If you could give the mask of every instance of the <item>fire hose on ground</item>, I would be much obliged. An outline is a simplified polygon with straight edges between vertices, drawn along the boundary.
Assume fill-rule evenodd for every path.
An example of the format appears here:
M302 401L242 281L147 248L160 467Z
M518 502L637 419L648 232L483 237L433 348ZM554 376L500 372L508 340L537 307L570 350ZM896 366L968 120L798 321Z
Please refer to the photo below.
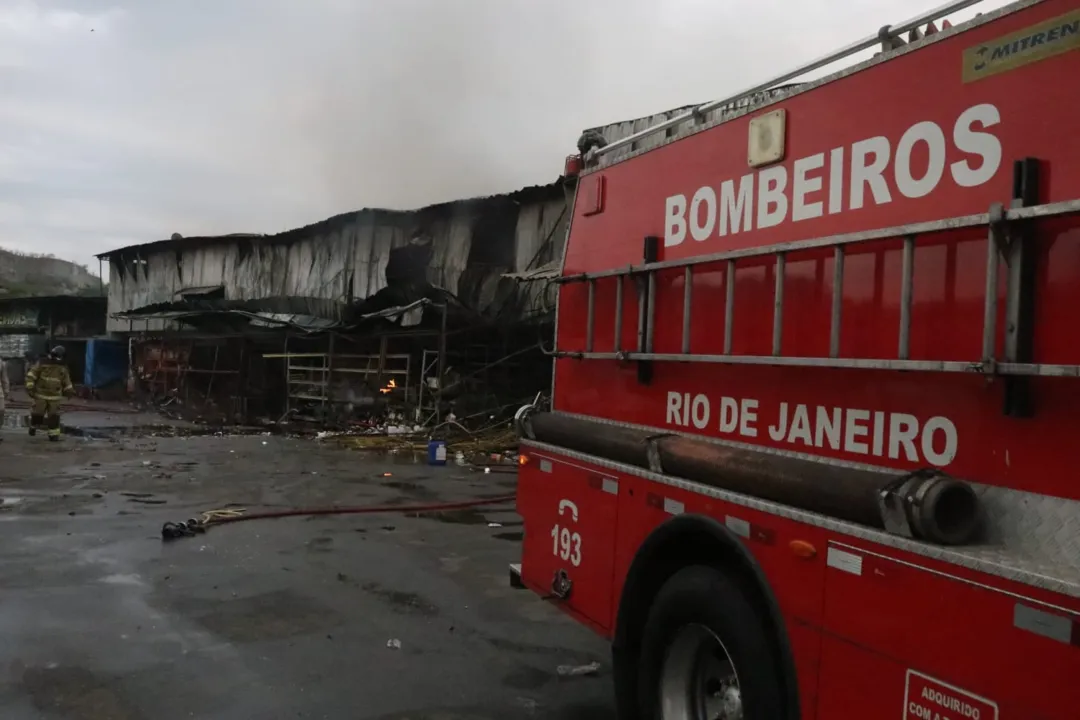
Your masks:
M339 506L262 511L250 513L237 509L214 510L202 513L199 518L192 518L179 523L167 522L162 527L162 540L171 540L203 533L212 526L255 520L279 518L386 513L412 514L441 512L504 504L516 500L514 493L496 496L449 502L399 505Z
M532 412L524 408L517 415L518 428L524 438L729 491L884 530L889 533L946 545L969 543L978 531L979 501L971 486L932 468L897 474L846 466L724 445L707 439L608 424L555 412Z

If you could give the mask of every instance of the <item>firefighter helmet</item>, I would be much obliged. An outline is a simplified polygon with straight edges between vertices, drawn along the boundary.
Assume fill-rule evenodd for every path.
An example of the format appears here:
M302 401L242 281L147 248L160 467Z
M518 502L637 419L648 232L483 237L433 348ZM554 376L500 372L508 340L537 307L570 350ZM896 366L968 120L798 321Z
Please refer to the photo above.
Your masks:
M52 348L49 352L49 356L57 360L63 360L65 355L66 351L64 347L59 345Z

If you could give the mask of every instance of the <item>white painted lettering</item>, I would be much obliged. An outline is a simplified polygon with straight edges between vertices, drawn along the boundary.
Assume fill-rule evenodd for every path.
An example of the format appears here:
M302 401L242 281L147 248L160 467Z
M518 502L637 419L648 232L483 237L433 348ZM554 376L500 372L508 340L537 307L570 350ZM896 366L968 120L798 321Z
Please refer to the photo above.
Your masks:
M718 234L721 236L738 233L742 229L747 231L752 229L752 223L754 174L748 174L740 178L737 195L735 189L735 180L725 180L721 185Z
M864 188L869 185L875 203L879 205L891 202L891 194L883 174L890 160L890 141L882 135L852 144L850 201L849 205L850 209L861 209L864 204ZM873 155L873 161L868 163L867 158Z
M807 446L813 446L808 410L806 404L798 404L793 415L790 432L787 439L788 442L793 444L797 439Z
M949 176L957 187L980 186L996 176L1002 165L1002 144L991 128L1001 124L1001 115L993 104L979 104L961 112L950 127L938 121L918 121L893 138L879 135L792 159L789 165L775 165L735 178L721 178L683 194L673 194L665 198L664 244L667 248L684 242L688 234L699 242L760 228L776 227L787 221L797 222L893 202L894 197L899 200L925 198L940 188L948 166ZM948 153L957 152L959 159L947 164Z
M787 186L788 177L786 168L780 164L761 171L758 176L758 202L757 225L759 229L778 225L783 222L787 215L788 209L788 201L785 193Z
M890 419L888 458L898 459L901 445L903 447L906 460L917 463L919 459L914 441L919 429L917 418L909 414L899 413L892 413Z
M737 428L739 416L738 405L734 398L725 396L721 398L721 408L719 424L719 430L723 433L733 433Z
M936 416L929 419L923 427L921 439L922 452L927 462L937 467L944 467L950 464L956 456L958 441L957 429L950 419L940 416ZM939 453L935 447L935 435L940 431L944 436L944 445Z
M982 161L978 168L973 168L969 159L954 162L950 167L952 176L956 184L961 187L974 187L988 182L996 173L1000 167L1002 158L1002 147L999 139L993 134L974 130L973 126L977 124L984 129L996 126L1001 122L1000 112L993 104L980 104L966 110L958 118L953 129L953 143L962 152L979 156Z
M693 425L698 429L703 429L707 427L710 414L710 405L707 397L703 394L699 394L694 397L691 414Z
M958 429L951 419L943 416L930 417L923 425L913 414L875 410L819 406L781 401L775 406L776 420L766 428L771 441L801 448L824 449L945 468L955 460L958 446ZM682 393L671 391L666 394L666 422L677 427L705 430L714 422L711 399L704 393ZM721 433L757 438L760 404L757 399L722 396L716 426Z
M792 220L797 221L815 218L823 215L823 204L820 200L808 203L806 201L806 196L811 193L819 192L823 185L821 176L808 177L807 173L824 167L825 161L824 152L796 160L794 164L794 172L792 214Z
M884 437L885 413L880 411L876 411L873 416L874 420L873 424L872 445L871 455L882 456L883 452Z
M897 145L894 166L894 174L896 186L900 193L909 198L917 198L926 196L936 188L944 172L946 156L946 142L943 130L935 123L927 121L915 124L905 132ZM911 156L916 144L921 142L925 143L929 151L929 160L927 170L921 178L915 180L911 171Z
M690 211L690 232L695 241L704 241L712 235L716 222L717 200L715 192L711 187L705 186L698 189L691 202ZM704 219L702 222L702 206L704 206Z
M829 214L836 214L842 211L844 195L844 162L845 150L843 146L831 150L830 155L829 178Z
M776 442L781 442L786 438L787 432L787 424L788 404L785 402L780 402L779 417L777 424L768 427L769 437Z
M667 402L666 423L678 425L682 424L680 420L681 416L682 396L680 393L672 391L667 392Z
M815 433L815 446L824 447L824 439L827 438L831 448L837 450L841 447L840 443L842 420L841 422L842 412L840 408L832 408L830 417L830 410L819 405L816 410Z
M847 409L845 420L845 437L844 450L852 453L867 454L869 449L866 443L858 440L857 438L864 437L869 434L869 429L865 424L870 418L870 411L858 409Z
M757 409L759 405L758 401L754 399L742 399L739 413L740 417L739 432L742 436L755 437L759 434L755 425L757 421Z
M686 220L685 216L687 200L684 194L669 196L666 201L666 214L664 246L669 247L678 245L684 241L686 233Z

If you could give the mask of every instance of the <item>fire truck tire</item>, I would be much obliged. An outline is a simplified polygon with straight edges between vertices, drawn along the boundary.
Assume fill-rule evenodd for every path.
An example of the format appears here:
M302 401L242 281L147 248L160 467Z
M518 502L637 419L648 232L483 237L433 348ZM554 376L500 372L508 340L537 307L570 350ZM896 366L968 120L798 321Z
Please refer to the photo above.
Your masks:
M642 637L637 682L640 717L644 720L661 720L661 700L678 717L740 718L744 720L771 720L784 716L780 669L763 620L738 582L714 567L690 566L675 573L660 589L650 609Z

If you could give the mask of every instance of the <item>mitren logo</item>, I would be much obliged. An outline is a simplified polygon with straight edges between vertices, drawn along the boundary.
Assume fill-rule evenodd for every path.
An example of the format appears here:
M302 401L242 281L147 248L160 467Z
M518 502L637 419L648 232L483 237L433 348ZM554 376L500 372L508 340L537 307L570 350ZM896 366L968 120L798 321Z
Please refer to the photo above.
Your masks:
M945 166L950 141L940 125L929 120L914 124L896 140L881 135L794 160L791 172L783 164L697 189L688 202L686 195L678 194L666 198L664 246L682 244L688 234L696 241L780 225L787 221L801 221L863 208L869 203L882 206L895 200L892 188L904 198L923 198L938 188L947 173L956 186L967 188L983 185L994 177L1002 163L1002 142L988 130L1001 122L999 110L992 104L978 104L960 113L949 133L952 147L968 156ZM917 178L912 167L912 157L919 146L921 155L930 160Z

